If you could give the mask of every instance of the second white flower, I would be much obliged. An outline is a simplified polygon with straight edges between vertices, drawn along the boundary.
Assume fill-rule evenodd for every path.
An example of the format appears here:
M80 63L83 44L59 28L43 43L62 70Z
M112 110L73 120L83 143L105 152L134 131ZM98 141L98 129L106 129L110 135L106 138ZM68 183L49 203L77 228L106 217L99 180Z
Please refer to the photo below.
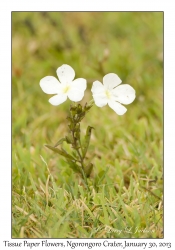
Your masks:
M121 104L125 104L125 105L129 104L133 102L135 98L135 91L131 86L127 84L123 84L119 86L118 85L122 82L120 78L115 74L113 73L109 73L103 77L103 85L101 82L97 81L93 82L93 85L91 90L93 94L93 96L95 103L98 107L102 107L108 104L110 108L112 108L118 115L122 115L128 110Z

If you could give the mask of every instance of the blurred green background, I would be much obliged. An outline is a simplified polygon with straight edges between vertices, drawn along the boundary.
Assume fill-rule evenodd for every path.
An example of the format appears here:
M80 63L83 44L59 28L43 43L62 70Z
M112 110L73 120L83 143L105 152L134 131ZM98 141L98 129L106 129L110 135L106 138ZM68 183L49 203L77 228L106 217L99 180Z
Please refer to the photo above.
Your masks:
M75 178L74 174L60 157L54 154L44 147L44 144L54 145L67 130L66 123L70 101L56 107L47 103L50 96L42 92L39 85L40 79L48 75L56 76L56 69L63 64L68 64L74 68L77 78L82 77L88 80L88 87L82 102L90 101L92 97L90 89L94 80L102 81L103 76L108 73L117 73L124 83L130 84L136 91L136 98L134 102L127 106L128 110L125 115L119 116L107 106L103 108L93 107L81 124L83 134L88 124L95 127L91 142L89 155L92 159L95 165L92 179L109 166L109 171L103 183L109 182L120 186L122 180L122 187L129 188L131 176L152 192L161 197L162 193L162 183L157 182L162 179L163 151L163 12L12 12L12 123L13 193L14 198L13 206L20 203L26 189L29 196L33 197L30 174L37 187L39 181L46 182L48 171L40 158L41 154L48 164L57 185L61 187L65 183L73 185ZM19 237L22 222L17 221L19 214L14 209L14 237ZM154 182L144 182L144 179L156 180ZM160 229L154 237L161 237Z

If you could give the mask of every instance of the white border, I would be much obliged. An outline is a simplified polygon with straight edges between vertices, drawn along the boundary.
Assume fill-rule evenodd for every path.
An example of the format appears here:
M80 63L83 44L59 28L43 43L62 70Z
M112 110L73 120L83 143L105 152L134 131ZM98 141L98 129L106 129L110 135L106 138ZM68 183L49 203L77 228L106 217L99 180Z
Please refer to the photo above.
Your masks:
M154 1L150 0L144 1L133 1L129 0L117 1L111 0L103 1L101 0L96 2L91 0L87 1L82 0L78 1L69 0L61 1L57 0L41 1L32 0L28 1L7 0L4 2L1 1L0 6L1 11L0 20L0 65L1 77L0 84L1 88L0 95L0 112L1 116L0 129L0 153L1 157L0 164L1 168L0 181L1 188L0 203L0 245L0 249L4 249L4 245L2 245L2 240L11 240L11 11L94 11L164 11L164 18L165 24L164 28L165 42L165 48L164 55L165 65L164 98L165 106L164 123L164 150L165 186L165 225L164 242L174 242L174 228L175 224L174 217L175 205L173 192L174 188L175 170L175 145L174 147L175 139L174 133L175 127L175 82L174 75L175 67L174 58L175 44L174 27L175 21L174 8L174 4L172 0L166 1Z

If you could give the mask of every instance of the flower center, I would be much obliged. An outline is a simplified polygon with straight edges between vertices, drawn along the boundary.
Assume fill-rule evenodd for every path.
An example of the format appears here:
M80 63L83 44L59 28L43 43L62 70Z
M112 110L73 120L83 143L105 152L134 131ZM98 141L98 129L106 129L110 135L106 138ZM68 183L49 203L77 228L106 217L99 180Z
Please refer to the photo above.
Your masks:
M111 97L111 92L108 90L106 90L105 93L107 98L110 99Z
M63 93L67 93L69 91L70 87L70 85L67 85L63 87Z

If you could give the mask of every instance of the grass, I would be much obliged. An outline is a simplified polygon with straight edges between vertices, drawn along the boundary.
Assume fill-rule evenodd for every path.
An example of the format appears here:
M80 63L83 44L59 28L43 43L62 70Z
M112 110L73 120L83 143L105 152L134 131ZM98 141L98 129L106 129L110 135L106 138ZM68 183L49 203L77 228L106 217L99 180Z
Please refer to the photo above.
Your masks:
M76 13L64 12L12 12L12 108L12 157L13 161L12 170L12 238L163 238L163 233L163 69L163 12L80 12ZM107 106L103 108L93 107L82 122L82 134L85 130L88 125L94 127L88 155L92 160L95 167L89 179L90 192L86 191L79 176L72 171L62 157L55 154L45 148L44 144L54 145L61 137L67 133L67 123L65 119L68 114L70 100L56 108L48 103L49 96L43 93L39 86L40 79L47 75L56 76L56 68L65 63L70 65L75 69L76 77L85 77L88 81L88 88L82 104L91 100L91 88L93 80L102 81L103 76L110 72L117 73L124 83L130 84L136 91L137 96L135 101L129 106L126 115L118 116Z

